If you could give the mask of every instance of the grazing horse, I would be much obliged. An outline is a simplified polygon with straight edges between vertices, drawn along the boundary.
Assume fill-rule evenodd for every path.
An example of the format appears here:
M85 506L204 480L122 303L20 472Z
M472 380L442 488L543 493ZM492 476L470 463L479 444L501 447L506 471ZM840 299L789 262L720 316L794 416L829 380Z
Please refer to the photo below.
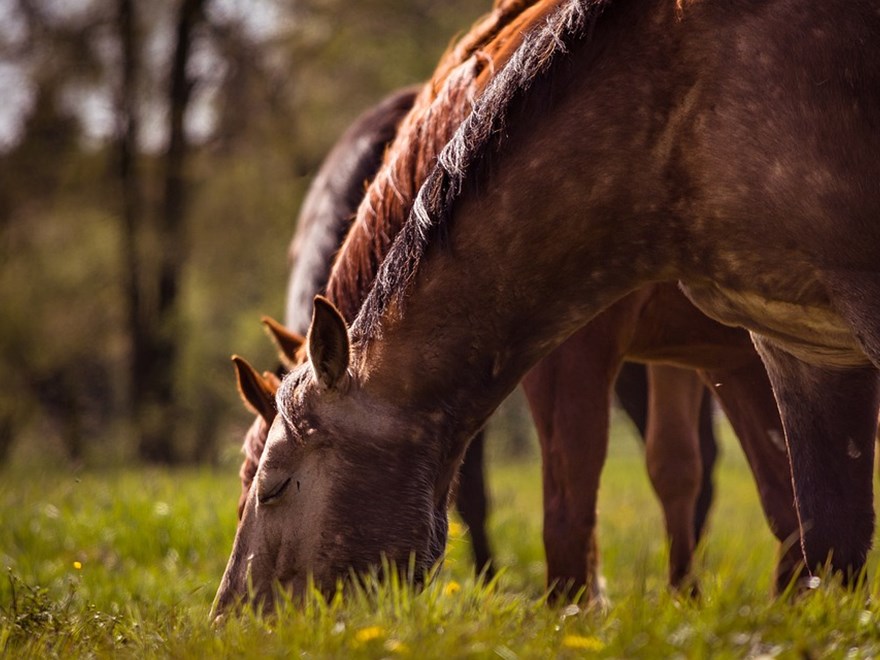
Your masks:
M406 88L395 92L359 116L345 132L324 160L305 197L288 255L290 266L284 327L267 318L264 322L278 348L282 362L287 369L293 368L306 357L301 349L308 328L314 295L324 293L333 258L351 224L367 183L379 168L386 148L395 135L398 124L413 105L417 88ZM242 358L235 358L239 390L243 399L256 417L246 433L242 448L245 455L240 471L242 489L237 509L240 519L275 413L274 404L265 405L266 397L273 401L277 385L269 375L261 377ZM484 433L480 430L470 444L461 467L455 501L457 510L468 527L476 568L492 574L490 549L486 530L487 498L483 464Z
M416 95L412 88L397 91L357 118L327 155L306 196L289 253L291 267L284 327L269 319L264 319L285 368L293 368L303 360L302 346L315 293L324 293L333 257L353 219L366 182L373 177L402 117L411 107ZM672 583L688 573L693 546L701 535L712 498L712 471L717 453L712 423L711 398L704 395L696 377L662 367L651 367L651 400L644 366L630 364L614 384L618 399L648 443L649 470L667 518L673 548ZM541 378L555 378L557 369L535 369L526 382L549 467L556 458L552 445L600 448L596 460L582 466L584 488L578 487L578 505L554 493L564 481L547 467L547 543L552 581L580 587L588 581L598 589L598 568L585 562L587 544L596 545L592 538L575 551L572 530L560 529L559 522L570 517L569 508L591 510L595 519L595 500L605 443L583 442L583 438L607 437L609 377L613 378L620 361L618 354L609 369L579 373L566 388L585 393L580 398L592 406L598 403L600 411L581 420L582 406L558 393L557 383L546 383L554 395L547 398ZM256 416L244 437L238 512L241 516L275 412L274 398L279 382L273 374L259 375L243 358L233 358L242 400ZM484 434L480 431L471 442L463 460L455 493L455 505L469 530L476 568L493 574L486 525L487 502L483 456ZM575 361L591 365L601 363L603 354L610 356L608 336L629 331L625 328L612 327L611 332L572 351ZM555 417L570 416L579 427L567 429L568 438L558 439L546 417L549 410ZM648 432L648 403L657 411L651 417L653 428ZM683 464L689 458L700 464L696 467Z
M878 405L880 330L873 302L880 285L873 257L878 246L880 119L880 8L876 2L854 0L817 3L795 0L672 2L668 0L561 0L545 3L539 21L519 25L522 37L501 65L491 67L487 88L456 120L458 128L423 181L408 220L397 235L350 330L334 305L316 298L308 340L309 361L286 377L277 395L279 408L215 603L217 613L245 594L248 576L260 601L270 597L275 580L298 593L310 574L326 590L351 570L364 571L384 557L423 573L440 558L447 534L445 499L468 440L528 369L606 307L650 282L679 280L687 296L712 318L749 328L769 373L784 426L799 521L801 553L808 571L826 563L850 582L863 568L873 529L872 464ZM448 78L460 83L481 58L477 52ZM344 263L360 232L351 230L336 265ZM453 108L471 104L465 92L444 95ZM435 112L434 122L455 115Z
M781 431L767 383L747 335L707 320L669 286L619 303L615 312L604 313L532 370L524 381L544 452L545 528L549 581L560 588L590 585L590 594L597 595L599 586L594 534L599 476L604 460L606 443L594 439L607 437L609 380L613 380L625 352L632 359L672 361L699 368L751 362L759 367L748 375L753 381L732 396L730 382L743 376L713 373L711 381L728 380L723 399L750 456L761 448L766 429ZM650 366L652 384L650 401L644 367L630 368L616 382L617 395L647 441L649 473L662 503L671 544L670 582L677 587L688 578L694 545L699 540L711 497L711 467L716 456L709 401L695 377L664 365ZM287 306L289 320L303 304L312 305L301 282L322 291L326 283L333 238L343 234L355 209L351 201L377 167L389 135L412 100L412 93L401 91L367 112L344 134L323 165L307 197L294 243L300 259L309 259L310 269L299 268L290 283L291 299L306 302ZM245 438L240 517L275 412L273 402L277 385L272 378L263 379L242 360L236 359L240 392L257 417ZM477 434L464 455L455 502L470 531L478 571L491 560L485 526L486 502L482 456L482 434ZM758 479L771 501L788 506L787 472L784 463L775 469L764 468ZM266 320L287 367L300 363L302 337ZM654 409L651 432L647 431L647 404ZM780 517L779 504L767 508L772 520ZM793 528L782 524L782 539ZM767 459L757 458L758 471ZM717 345L717 355L706 348Z
M607 445L609 394L623 355L613 348L629 340L633 323L605 322L571 342L577 348L560 350L582 367L580 374L565 370L566 361L547 358L551 368L536 367L524 383L532 406L545 459L546 524L545 533L550 583L578 588L589 583L591 595L598 593L599 583L594 526L598 483ZM677 586L688 576L694 547L701 535L712 496L712 469L716 455L710 400L696 376L663 366L651 367L652 429L648 432L649 391L644 367L631 365L616 385L617 396L647 442L649 473L663 506L672 547L670 566L671 583ZM314 294L324 292L333 256L350 225L365 184L374 174L403 114L413 105L415 91L402 89L361 115L339 140L325 160L306 196L290 252L291 271L285 322L294 332L265 319L287 369L301 362L302 333L306 331ZM238 510L240 518L275 412L273 402L277 384L272 376L261 377L242 358L235 358L239 389L246 404L257 416L245 435ZM456 506L470 531L476 568L492 571L486 525L487 502L483 460L483 431L471 441L463 461L455 494ZM568 454L577 468L571 476L560 474ZM723 351L728 331L721 328L719 342ZM557 431L552 419L571 419ZM706 326L703 315L690 311L697 316L697 327ZM646 328L654 323L650 315L641 319ZM612 318L636 318L637 313ZM742 433L755 435L750 428Z

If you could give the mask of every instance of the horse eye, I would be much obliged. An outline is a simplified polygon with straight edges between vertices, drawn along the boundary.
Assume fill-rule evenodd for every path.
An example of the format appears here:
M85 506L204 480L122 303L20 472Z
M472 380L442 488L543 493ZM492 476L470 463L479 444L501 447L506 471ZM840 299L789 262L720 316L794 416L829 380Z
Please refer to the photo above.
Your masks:
M257 497L259 504L263 505L270 503L280 497L284 492L291 482L291 478L289 476L288 478L274 487L267 493L258 493Z

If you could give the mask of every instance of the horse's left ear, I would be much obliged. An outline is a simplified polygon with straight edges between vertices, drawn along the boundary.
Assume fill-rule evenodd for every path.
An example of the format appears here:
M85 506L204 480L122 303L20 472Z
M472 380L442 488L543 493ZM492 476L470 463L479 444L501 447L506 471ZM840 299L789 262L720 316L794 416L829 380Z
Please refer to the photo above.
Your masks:
M345 382L350 359L349 351L350 347L347 326L341 314L331 302L322 296L315 296L312 320L308 335L308 356L318 382L327 389L335 389Z
M261 416L271 426L276 414L274 395L277 390L277 378L274 382L260 376L256 371L244 358L235 355L231 357L235 367L239 393L246 406L253 412Z

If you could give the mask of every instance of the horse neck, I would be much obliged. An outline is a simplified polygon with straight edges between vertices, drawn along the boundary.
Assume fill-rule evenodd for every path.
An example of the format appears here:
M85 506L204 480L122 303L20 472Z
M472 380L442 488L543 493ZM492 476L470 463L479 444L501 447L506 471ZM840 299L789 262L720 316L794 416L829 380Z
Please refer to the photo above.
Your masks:
M439 442L448 443L447 455L458 456L467 442L517 384L531 366L604 307L633 288L635 272L614 282L589 268L602 242L574 251L570 239L534 232L534 228L558 219L528 204L528 192L510 196L509 202L533 222L516 223L519 214L492 211L505 206L499 195L463 200L451 221L450 246L431 248L405 301L391 304L383 316L377 337L360 336L355 325L354 362L371 394L415 416ZM573 222L559 231L569 235L577 228Z
M528 27L538 23L553 11L561 0L501 0L469 32L444 55L431 78L422 88L415 100L412 109L400 124L398 135L388 150L381 168L364 195L352 227L339 251L327 284L327 295L348 320L354 317L371 287L379 267L411 210L420 183L430 170L436 159L489 81L493 72L502 67L512 55Z
M356 366L377 396L407 410L420 411L429 425L438 424L437 435L465 440L473 434L534 363L612 302L646 282L678 279L681 229L656 194L662 182L631 135L648 132L650 117L637 113L652 92L650 85L633 92L630 63L650 59L651 53L636 52L612 68L606 67L601 78L583 73L594 68L592 45L571 48L571 60L550 79L535 84L507 119L504 142L483 156L483 164L471 164L460 195L448 209L450 216L437 227L412 279L404 276L405 295L390 296L385 308L366 302L353 329ZM605 39L625 51L613 31ZM399 250L401 261L411 258L407 250ZM374 287L373 301L384 299ZM598 52L613 52L596 43ZM617 21L624 30L627 16Z

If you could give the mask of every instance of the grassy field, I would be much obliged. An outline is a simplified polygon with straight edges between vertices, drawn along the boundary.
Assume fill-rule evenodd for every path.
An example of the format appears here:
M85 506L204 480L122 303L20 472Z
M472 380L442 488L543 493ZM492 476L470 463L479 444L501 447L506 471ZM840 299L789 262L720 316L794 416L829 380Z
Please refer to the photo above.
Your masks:
M302 611L287 607L274 622L246 615L215 631L206 617L232 543L238 487L235 466L216 470L28 471L0 475L0 595L0 651L4 656L265 657L593 657L880 657L880 582L873 556L871 578L864 590L851 594L829 585L793 603L769 598L774 543L760 512L747 467L727 436L720 461L716 506L696 565L703 593L699 603L677 598L665 588L665 548L659 510L648 485L641 451L625 425L617 424L601 493L601 544L611 606L606 612L572 606L551 608L544 604L538 465L534 462L493 462L490 476L494 507L490 532L503 573L493 585L474 584L464 529L454 523L448 558L438 578L419 596L395 582L347 593L328 603L311 597Z

